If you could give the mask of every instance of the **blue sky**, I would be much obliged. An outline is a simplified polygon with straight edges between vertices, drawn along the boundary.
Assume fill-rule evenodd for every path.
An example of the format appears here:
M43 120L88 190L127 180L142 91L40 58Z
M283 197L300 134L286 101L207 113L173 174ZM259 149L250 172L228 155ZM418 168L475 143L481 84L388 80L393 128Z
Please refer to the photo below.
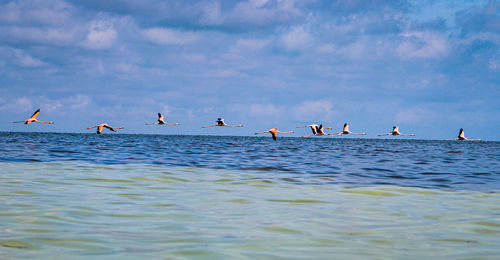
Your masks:
M500 9L500 1L387 1L383 0L361 1L296 0L202 1L69 1L38 0L34 1L0 1L0 131L31 131L86 132L85 128L102 122L125 127L122 133L248 135L274 127L284 131L297 130L296 137L310 132L294 126L319 123L340 129L345 122L350 123L352 131L365 131L369 136L389 132L394 124L400 126L401 132L414 133L420 138L433 139L454 138L462 126L468 137L500 141ZM54 125L36 124L26 125L9 123L27 118L36 108L41 108L40 120L54 120ZM244 124L245 128L217 128L201 129L202 125L213 124L217 117L224 117L227 123ZM155 122L157 112L165 113L167 122L180 122L180 127L144 126L145 122Z

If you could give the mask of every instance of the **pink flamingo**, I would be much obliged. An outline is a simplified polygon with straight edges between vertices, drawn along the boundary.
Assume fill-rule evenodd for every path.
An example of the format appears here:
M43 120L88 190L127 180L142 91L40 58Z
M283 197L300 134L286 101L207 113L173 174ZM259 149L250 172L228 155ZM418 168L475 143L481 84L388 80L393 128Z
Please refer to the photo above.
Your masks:
M179 125L179 123L171 124L166 123L164 120L164 116L160 113L158 113L158 118L157 122L153 123L146 123L146 125L170 125L175 126Z
M460 140L475 141L479 141L482 139L469 139L465 137L463 128L461 128L459 132L459 134L457 138L451 139L445 139L446 141L453 140Z
M229 125L225 123L223 118L218 118L216 122L217 122L217 124L205 126L202 126L202 128L206 128L215 126L219 126L236 127L243 127L243 125L239 124L241 125Z
M33 122L44 123L51 124L55 123L51 121L47 122L37 120L36 118L39 114L40 113L40 109L38 109L30 118L25 120L20 121L16 121L12 123L20 123L24 122L24 124L29 124Z
M413 134L403 134L399 132L399 127L397 126L393 126L393 128L392 132L390 132L386 134L380 134L377 136L382 136L393 135L398 136L396 135L407 136L416 136Z
M324 127L321 125L311 124L313 125L305 126L303 127L311 127L311 129L313 133L312 135L304 136L301 137L321 136L325 135L328 136L340 136L340 134L328 134L324 132ZM300 128L299 126L298 128ZM331 129L330 127L329 129Z
M293 131L283 132L276 129L278 128L272 128L266 131L255 133L255 135L267 133L271 133L273 140L277 141L277 133L294 133Z
M343 131L341 132L339 132L336 134L343 135L351 134L356 135L366 135L366 133L362 132L364 133L354 133L349 130L349 125L346 123L345 122L343 129Z
M105 123L91 127L88 127L87 130L94 128L98 127L97 128L97 134L100 134L102 132L103 128L106 128L110 130L110 131L117 132L113 129L123 129L123 127L112 127Z

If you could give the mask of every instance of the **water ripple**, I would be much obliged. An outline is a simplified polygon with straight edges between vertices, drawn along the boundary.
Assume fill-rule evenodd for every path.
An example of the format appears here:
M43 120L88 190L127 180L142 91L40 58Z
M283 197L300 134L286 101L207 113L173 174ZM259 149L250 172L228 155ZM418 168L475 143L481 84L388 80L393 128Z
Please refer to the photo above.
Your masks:
M413 140L349 139L319 138L315 139L297 138L281 138L274 142L268 138L242 137L192 136L136 135L108 134L101 135L89 134L18 133L0 133L0 162L39 162L78 161L104 165L139 164L192 167L290 173L307 176L335 175L335 184L347 184L356 183L360 185L383 184L422 187L433 187L480 190L498 190L500 186L500 142L480 142L474 143Z

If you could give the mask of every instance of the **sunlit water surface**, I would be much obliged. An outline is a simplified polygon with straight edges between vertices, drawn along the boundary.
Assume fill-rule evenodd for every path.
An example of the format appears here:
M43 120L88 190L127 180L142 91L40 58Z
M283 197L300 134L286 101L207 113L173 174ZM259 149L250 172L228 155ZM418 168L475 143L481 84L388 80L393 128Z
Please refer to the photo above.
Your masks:
M500 255L500 142L449 142L400 139L392 140L324 138L317 139L283 138L274 143L270 138L139 135L96 135L82 134L0 133L0 259L84 259L88 258L111 259L157 258L162 259L267 259L271 258L370 259L497 259Z

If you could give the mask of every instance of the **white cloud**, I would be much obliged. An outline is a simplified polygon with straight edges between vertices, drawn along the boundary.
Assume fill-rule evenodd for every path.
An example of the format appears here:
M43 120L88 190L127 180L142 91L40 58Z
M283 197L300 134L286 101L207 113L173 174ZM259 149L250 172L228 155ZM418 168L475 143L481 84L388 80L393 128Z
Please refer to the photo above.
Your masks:
M18 98L14 104L16 108L16 109L20 109L22 111L31 110L33 109L33 105L30 99L25 97L21 97L23 98Z
M99 60L97 64L97 68L96 68L99 73L104 73L105 70L103 64L102 65L102 61Z
M113 45L117 36L117 33L114 28L112 23L108 21L100 20L98 21L92 21L88 26L88 33L86 37L85 46L94 49L102 49L110 47Z
M267 20L272 19L276 12L275 10L268 8L262 8L267 1L253 1L251 0L247 2L240 2L237 4L229 15L230 19L231 20L239 22L254 23L258 24L263 23Z
M187 53L179 55L179 58L187 62L191 63L195 63L199 64L203 63L207 61L207 57L205 55L198 53Z
M60 100L53 100L53 101L49 103L45 103L42 107L43 110L46 111L51 112L59 110L64 107Z
M68 99L63 100L63 102L69 105L72 109L76 109L76 110L85 108L92 103L92 99L88 96L79 94L75 96L67 98Z
M188 32L166 28L160 28L154 27L156 28L151 28L143 31L144 36L149 40L154 43L164 45L182 45L191 44L197 41L199 37L196 33L192 32Z
M465 45L469 45L476 41L490 41L495 43L496 44L500 44L500 34L496 33L486 32L481 32L477 33L472 33L468 34L465 38L458 40L458 42Z
M397 113L395 117L396 121L396 122L400 123L411 124L416 124L421 123L429 119L433 113L430 111L426 109L420 108L416 108L414 109L406 109Z
M408 32L401 35L403 37L403 41L397 48L396 53L400 56L406 58L431 58L443 55L447 53L449 48L448 46L447 39L442 35L437 33L422 31L417 31L413 32Z
M291 0L257 0L239 1L231 8L225 8L221 6L221 1L217 0L218 1L203 2L197 7L201 9L201 14L200 23L204 25L210 25L236 27L246 30L250 26L275 26L279 24L285 24L296 21L299 18L304 16L301 10L295 6L295 1ZM231 5L223 1L222 2L226 6Z
M293 28L288 32L280 36L280 42L285 49L290 50L296 50L301 49L310 45L314 38L313 37L305 26L298 26Z
M40 43L52 46L63 46L80 47L94 49L104 49L113 46L118 36L119 31L127 32L131 34L136 35L137 28L131 17L125 16L116 16L112 17L103 13L97 13L93 16L92 13L82 13L83 10L61 1L53 0L42 1L37 0L14 3L11 3L6 6L0 5L0 38L4 38L16 42L21 42L25 44L36 43ZM4 16L5 12L9 14Z
M166 105L164 107L163 105L162 113L165 117L171 113L172 112L172 108L170 106Z
M69 109L74 110L81 110L91 105L92 101L91 97L84 95L78 94L76 95L58 99L48 98L44 96L26 96L13 99L11 102L8 101L0 106L0 111L10 111L8 110L24 113L29 113L38 108L44 111L53 112L66 113Z
M72 5L62 1L54 0L46 0L42 1L21 1L8 3L0 7L0 21L4 21L10 23L25 23L48 24L54 25L63 23L69 19L74 9Z
M356 59L361 58L366 58L367 56L367 44L368 43L363 40L360 40L353 42L345 46L340 47L337 51L337 54L342 56Z
M38 67L42 66L47 65L46 63L38 59L34 58L30 55L26 53L21 50L16 49L14 52L16 59L16 63L21 66L26 67Z
M69 29L57 28L40 28L32 27L10 26L0 26L0 36L13 39L20 40L24 42L31 42L42 43L57 46L63 46L70 45L75 43L78 35L77 30L73 28Z
M253 6L257 8L259 8L263 6L270 1L266 0L249 0L248 3Z
M231 51L236 52L242 52L244 51L255 52L259 51L269 45L270 41L271 40L263 39L239 39L233 47L231 47Z
M5 100L6 101L1 103L3 103L0 107L0 111L8 111L26 113L33 110L34 109L33 104L30 98L26 97L20 97L20 98Z
M239 2L226 16L228 22L261 25L266 25L286 22L287 21L291 21L302 15L302 13L299 9L295 7L295 2L290 0L285 1L281 0L274 1L262 0L251 0Z
M218 0L217 2L211 2L204 6L203 9L203 17L201 18L201 22L202 24L211 25L217 25L222 23L221 8L221 4Z
M282 116L284 109L281 107L275 105L269 104L252 104L249 111L250 115L257 117L268 118L279 118Z
M319 45L318 50L319 52L328 53L334 53L335 49L336 49L334 44L324 44L320 46Z
M246 75L237 70L233 69L217 69L208 71L204 74L203 73L203 77L211 77L222 78L241 77L243 76Z
M139 67L133 64L123 63L119 63L116 65L116 69L120 72L125 73L130 73L135 72L139 70Z
M327 100L317 100L315 101L306 101L301 104L297 106L293 109L294 116L299 120L331 120L333 116L338 112L332 108L334 107L331 101Z
M492 70L496 70L500 71L500 61L498 60L491 59L489 62L489 64L488 68Z

